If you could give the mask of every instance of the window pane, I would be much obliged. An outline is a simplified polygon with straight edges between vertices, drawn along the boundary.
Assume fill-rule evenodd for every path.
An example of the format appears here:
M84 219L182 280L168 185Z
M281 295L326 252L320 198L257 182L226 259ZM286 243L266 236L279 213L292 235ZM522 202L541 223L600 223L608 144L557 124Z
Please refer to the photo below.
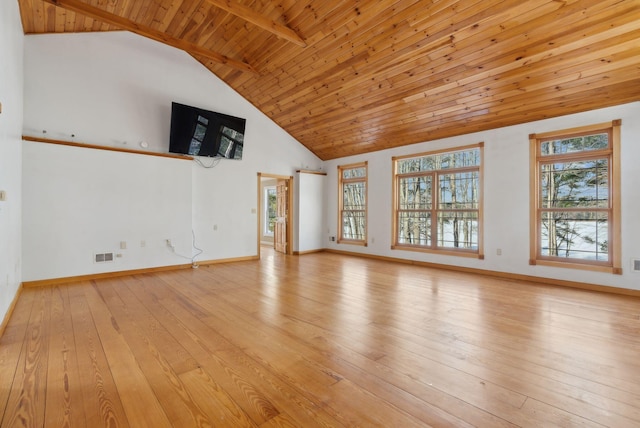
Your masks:
M478 212L466 212L447 211L438 213L438 247L455 248L478 249Z
M547 211L542 213L541 224L541 255L596 261L609 261L608 246L608 214L604 212L569 212Z
M366 167L360 167L358 168L342 169L343 178L344 179L358 178L362 178L366 177Z
M399 210L414 209L431 209L432 201L432 176L411 177L405 177L399 179L400 186L399 191Z
M426 245L430 247L431 243L430 231L431 223L430 213L425 212L419 212L412 211L408 212L398 212L398 244Z
M426 156L424 157L413 158L398 160L397 163L397 174L403 174L413 172L427 171L431 171L437 169L435 166L435 158L431 156Z
M431 171L445 169L459 168L480 165L480 150L476 148L468 150L430 155L420 157L397 160L397 174L401 174L424 171Z
M590 208L594 207L607 208L609 204L608 159L599 159L598 160L580 161L561 163L545 164L541 165L541 208L572 208L579 207Z
M480 153L479 149L473 149L464 151L449 153L439 154L437 162L439 165L439 169L462 168L460 167L478 166L480 163Z
M273 235L275 228L277 204L277 192L275 188L266 188L266 201L267 209L266 230L267 235Z
M365 240L366 222L365 211L343 211L342 216L342 238L344 239Z
M444 174L439 175L440 192L439 209L478 209L478 198L479 174L476 170L472 172Z
M546 141L541 143L541 154L544 156L559 154L571 153L607 149L609 145L608 133L601 133L584 136L562 139Z
M364 210L366 203L366 182L354 182L352 183L343 183L343 210Z

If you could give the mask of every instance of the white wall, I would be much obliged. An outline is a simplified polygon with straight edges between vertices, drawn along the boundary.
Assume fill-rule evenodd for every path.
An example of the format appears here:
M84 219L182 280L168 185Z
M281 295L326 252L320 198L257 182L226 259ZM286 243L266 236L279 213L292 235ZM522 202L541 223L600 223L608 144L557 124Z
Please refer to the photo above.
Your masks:
M25 83L24 134L117 147L140 149L140 140L148 143L148 150L166 153L168 149L171 101L175 101L247 119L245 147L242 161L223 160L213 168L206 169L185 161L171 161L161 168L155 157L148 156L139 161L123 162L124 157L137 155L106 156L104 151L96 152L102 168L124 174L123 181L139 179L142 172L146 173L145 179L160 185L169 176L188 163L190 170L190 187L182 190L190 195L191 224L195 232L197 246L205 251L196 260L214 260L257 255L257 221L258 172L290 176L303 165L316 170L323 164L319 159L189 55L181 51L126 32L84 34L30 35L25 37ZM25 155L24 164L29 176L24 192L29 201L29 215L25 216L24 231L28 231L35 225L47 221L48 206L35 197L41 183L56 175L56 182L88 178L87 171L42 169L47 144L33 143ZM42 252L59 250L59 236L67 238L66 248L89 248L74 225L59 216L51 226L55 233L43 234L28 233L23 244L30 249L40 245ZM95 266L85 264L83 259L61 269L47 268L36 271L30 250L24 252L25 262L24 276L30 280L93 273ZM130 239L136 242L141 236L134 232L139 220L127 215L115 216L106 211L95 220L103 224L111 224L111 230L132 231L112 236L112 242ZM71 206L80 207L85 199L92 200L92 189L67 197L62 190L53 202L61 213ZM142 267L168 263L165 256L136 258L121 267ZM132 201L132 195L123 190L119 205L125 206ZM184 204L184 195L167 195L173 204ZM146 242L163 238L167 231L159 231ZM79 161L94 154L79 155ZM98 248L100 238L90 246ZM190 240L190 235L175 238Z
M4 318L16 294L22 280L21 235L21 200L22 187L21 178L22 156L21 136L23 116L23 49L24 39L17 1L1 1L0 6L0 76L0 101L2 108L0 115L0 190L7 192L6 201L0 201L0 323Z
M324 235L325 247L334 249L488 270L635 289L640 290L640 274L631 271L631 259L640 259L640 193L640 168L637 163L640 158L640 102L625 105L440 140L325 162L324 170L329 171L325 204L325 212L329 232ZM529 134L564 129L610 121L622 118L622 181L621 185L622 207L622 245L623 275L617 275L543 266L529 266ZM395 250L391 250L392 157L472 144L485 142L484 187L484 244L485 260ZM337 165L369 161L368 247L359 247L329 242L329 235L337 236ZM497 249L502 249L502 256L497 256Z
M325 222L324 221L324 201L326 176L319 174L303 172L297 172L295 178L295 186L297 197L296 211L297 213L297 225L293 225L297 231L294 238L297 245L297 249L301 253L325 248L324 241Z
M23 222L24 280L26 281L190 263L185 257L192 257L191 163L185 160L29 142L24 142L24 183ZM95 263L93 254L111 252L116 256L112 263ZM168 238L175 247L175 253L165 244Z

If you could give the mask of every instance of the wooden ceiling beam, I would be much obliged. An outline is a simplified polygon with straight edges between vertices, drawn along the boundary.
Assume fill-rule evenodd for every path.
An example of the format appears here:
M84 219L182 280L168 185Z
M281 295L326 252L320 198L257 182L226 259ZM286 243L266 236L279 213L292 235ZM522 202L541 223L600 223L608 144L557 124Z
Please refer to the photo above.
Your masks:
M278 23L233 0L205 0L216 8L222 9L229 13L257 26L281 38L303 47L307 46L306 42L295 31L288 27Z
M119 16L99 8L90 5L78 0L44 0L47 2L54 5L103 22L151 39L177 48L185 51L191 54L201 56L236 69L257 74L257 71L248 63L232 59L217 52L212 51L187 41L173 37L163 32L139 24L126 18Z

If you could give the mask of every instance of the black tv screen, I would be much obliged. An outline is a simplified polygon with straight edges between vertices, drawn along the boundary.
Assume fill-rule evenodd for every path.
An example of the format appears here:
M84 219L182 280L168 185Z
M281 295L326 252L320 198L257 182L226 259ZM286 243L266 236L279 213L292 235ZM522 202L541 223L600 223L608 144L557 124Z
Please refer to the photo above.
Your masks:
M173 102L172 107L169 151L173 153L211 157L221 157L229 159L242 159L245 128L246 120L244 119Z

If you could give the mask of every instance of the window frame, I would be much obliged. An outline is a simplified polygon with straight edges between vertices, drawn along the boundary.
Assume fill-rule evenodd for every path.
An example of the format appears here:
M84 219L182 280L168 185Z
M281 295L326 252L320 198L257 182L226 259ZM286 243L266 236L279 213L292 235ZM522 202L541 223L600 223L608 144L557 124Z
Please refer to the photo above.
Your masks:
M367 246L368 240L368 192L369 188L368 183L368 161L361 162L337 166L338 174L338 229L337 244L347 244ZM344 184L354 183L358 183L363 181L365 188L365 202L363 210L345 210L343 205L344 201ZM345 238L343 235L343 218L345 211L354 212L352 211L364 212L364 235L363 239L359 239ZM345 179L343 177L343 173L345 170L356 169L360 168L365 168L365 176Z
M577 269L618 274L622 274L621 253L621 204L620 191L621 187L620 154L620 136L621 120L614 121L568 129L529 135L530 151L530 265L537 265ZM543 208L541 202L541 165L551 163L555 160L559 162L572 162L605 158L608 162L608 203L606 208L597 207L589 208ZM608 261L586 260L556 256L542 255L542 213L551 211L563 212L606 212L608 216L607 224L608 228ZM542 155L541 148L544 142L598 134L607 133L609 137L608 148L595 150L587 150L580 152L549 155Z
M484 160L484 142L474 144L449 148L433 151L401 156L392 157L392 223L391 250L397 250L412 251L473 258L484 259L483 240L483 230ZM451 211L451 209L439 208L438 200L439 196L439 175L469 172L478 172L478 184L477 209L465 209L455 210L463 212L477 211L477 250L464 248L438 247L437 223L438 213ZM432 201L430 210L432 218L431 227L431 245L398 243L398 229L399 213L403 210L399 210L399 187L401 178L418 176L425 177L429 176L433 177L431 183L431 197ZM397 173L398 161L415 158L467 151L478 148L480 161L478 166L466 166L401 174Z

